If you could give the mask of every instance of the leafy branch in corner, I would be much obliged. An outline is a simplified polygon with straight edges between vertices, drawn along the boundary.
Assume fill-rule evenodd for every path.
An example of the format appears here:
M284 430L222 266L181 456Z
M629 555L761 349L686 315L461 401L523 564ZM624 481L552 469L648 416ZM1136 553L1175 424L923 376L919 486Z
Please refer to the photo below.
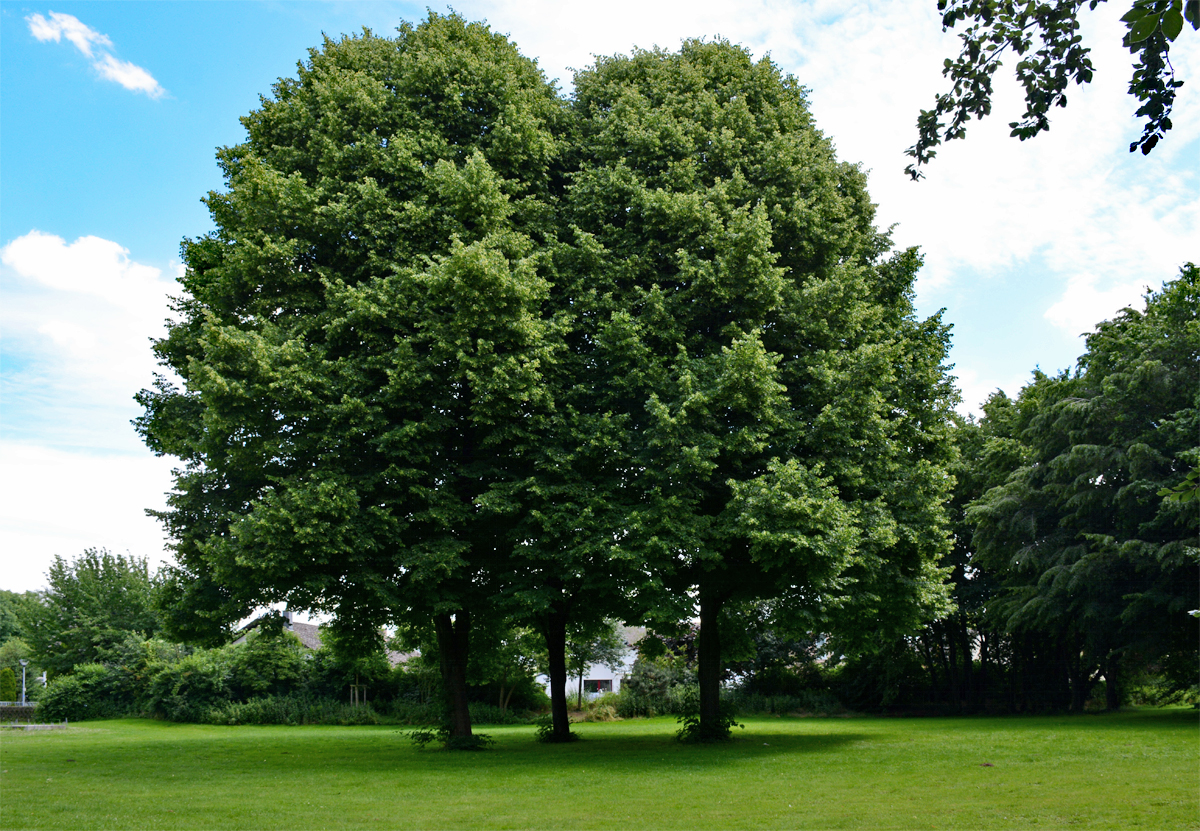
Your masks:
M1080 34L1079 14L1085 4L1090 12L1105 0L938 0L944 32L967 20L971 23L959 36L963 45L958 58L944 60L943 74L953 82L950 91L936 97L934 109L921 111L917 121L918 141L905 152L914 160L904 170L914 181L924 177L919 168L934 158L939 143L965 137L967 121L991 114L993 79L1007 51L1019 57L1014 71L1025 92L1026 111L1020 121L1010 122L1011 135L1025 141L1048 129L1050 108L1067 106L1067 86L1092 82L1094 64ZM1168 52L1187 22L1193 30L1200 29L1200 0L1136 0L1122 19L1128 29L1122 43L1138 57L1128 90L1141 103L1135 116L1145 119L1143 133L1129 148L1148 154L1172 126L1170 116L1181 80L1176 79Z

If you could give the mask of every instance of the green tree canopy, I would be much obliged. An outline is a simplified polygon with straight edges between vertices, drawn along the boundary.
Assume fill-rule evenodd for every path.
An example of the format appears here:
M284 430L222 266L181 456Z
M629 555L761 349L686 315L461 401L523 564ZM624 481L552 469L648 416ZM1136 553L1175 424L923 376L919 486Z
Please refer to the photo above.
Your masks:
M1189 666L1190 682L1194 682L1197 625L1187 614L1200 600L1200 551L1195 542L1200 519L1193 503L1162 498L1158 493L1182 480L1200 456L1200 270L1191 264L1158 292L1148 292L1146 312L1126 309L1091 333L1076 372L1051 376L1039 373L1014 401L994 400L988 407L988 421L1002 421L998 438L984 453L984 463L1002 472L1004 481L986 492L967 509L981 563L1001 576L1003 589L992 611L1008 629L1042 631L1072 646L1078 677L1073 680L1074 706L1081 709L1090 674L1103 674L1115 702L1127 668L1162 659L1170 666Z
M325 43L245 119L247 141L218 153L228 189L207 197L216 231L185 243L180 318L154 349L179 382L163 378L138 397L146 412L136 425L152 449L184 460L163 518L180 562L168 589L176 632L210 636L263 601L334 612L336 629L366 637L382 623L434 624L456 738L470 734L464 687L472 626L535 622L546 636L558 738L565 732L565 637L613 615L689 614L697 590L702 621L712 621L729 600L785 596L794 608L908 626L937 602L947 415L953 393L943 365L948 327L914 317L910 287L920 261L913 250L889 256L858 168L835 160L830 142L815 129L798 82L724 41L604 59L577 76L575 100L565 102L510 42L480 25L434 14L391 39L364 35ZM715 626L706 626L705 704L715 707L721 652Z
M800 85L772 64L724 41L687 41L679 52L645 51L602 59L575 78L582 160L566 197L567 213L590 264L569 287L570 304L581 311L594 411L619 415L625 425L613 463L624 477L627 505L620 546L637 552L677 607L700 615L701 732L718 736L717 693L722 672L718 619L726 603L783 596L794 610L865 631L855 620L912 623L938 603L940 576L934 564L946 546L941 509L950 482L942 467L952 453L946 425L954 394L942 363L949 333L938 319L915 319L910 286L920 261L913 250L888 256L889 239L877 230L861 169L835 159L831 144L814 126Z
M132 632L147 638L158 633L163 625L157 609L158 577L151 573L145 560L113 554L104 549L90 548L70 563L57 555L47 574L48 587L42 594L40 604L29 609L25 619L25 637L39 664L54 673L69 673L77 665L103 661L108 653L119 648Z
M336 613L336 626L369 634L387 620L412 614L435 619L457 734L469 734L464 674L471 619L502 596L493 579L506 554L531 447L550 402L542 374L554 362L555 325L543 310L548 293L543 246L561 146L556 131L564 106L534 64L486 26L432 13L420 26L402 25L395 40L364 34L326 42L246 118L247 141L218 153L228 189L207 199L217 230L182 247L187 268L177 322L155 348L162 362L181 378L181 388L163 379L139 397L147 412L136 424L151 448L185 460L163 518L174 539L180 568L171 584L180 632L196 636L269 600Z

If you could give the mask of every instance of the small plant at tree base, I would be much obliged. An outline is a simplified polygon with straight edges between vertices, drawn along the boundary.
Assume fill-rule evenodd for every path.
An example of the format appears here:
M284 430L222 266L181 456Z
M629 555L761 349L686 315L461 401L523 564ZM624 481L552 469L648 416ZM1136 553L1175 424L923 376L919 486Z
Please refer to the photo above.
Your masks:
M533 722L536 729L536 737L537 741L545 743L552 743L557 741L554 734L554 728L552 716L549 713L538 717ZM568 732L568 738L564 741L577 741L580 737L572 732Z
M449 727L444 725L436 729L425 728L412 731L406 735L419 747L423 748L431 742L438 741L448 750L483 750L495 744L495 740L487 734L473 734L469 736L451 736Z
M723 700L720 704L720 715L716 723L706 730L702 725L700 715L698 710L687 712L679 717L678 722L683 726L675 733L678 741L691 743L702 742L706 743L731 740L733 727L744 729L745 725L736 721L732 705Z

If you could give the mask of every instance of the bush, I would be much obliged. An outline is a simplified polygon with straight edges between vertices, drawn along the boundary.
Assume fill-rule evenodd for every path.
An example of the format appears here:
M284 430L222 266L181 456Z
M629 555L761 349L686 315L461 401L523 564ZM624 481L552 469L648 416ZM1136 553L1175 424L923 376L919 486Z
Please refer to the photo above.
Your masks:
M199 720L209 724L240 725L252 724L257 725L281 724L286 725L348 725L381 724L381 718L370 705L353 705L327 698L311 698L301 695L263 696L243 702L230 702L207 709Z
M727 741L731 739L731 731L734 726L744 730L744 725L737 722L735 718L735 710L731 701L722 699L719 703L719 716L716 723L705 728L701 723L697 697L697 705L695 710L680 714L678 720L681 726L676 735L676 740L687 743Z
M503 711L498 706L481 702L470 702L468 706L472 724L489 724L498 725L522 723L522 720L509 711Z
M9 667L4 667L0 672L0 701L12 702L17 700L18 692L16 677L14 671Z
M443 709L440 703L433 701L425 703L398 698L391 703L386 712L391 719L399 723L414 725L429 725L441 723Z
M832 692L817 690L803 690L793 695L776 695L772 696L749 693L739 688L732 693L731 697L740 712L762 714L785 715L800 713L822 715L827 715L845 712L845 708Z
M153 666L146 689L146 708L153 715L175 721L202 722L207 710L229 703L232 697L230 684L231 672L229 652L228 648L198 651L177 662Z
M620 695L608 692L586 703L583 714L583 722L610 722L622 718L618 712Z
M129 674L120 668L111 668L96 664L84 664L76 667L72 674L59 676L52 680L42 693L39 700L38 717L49 721L110 718L128 715L138 710L132 692Z
M304 681L306 665L306 651L297 638L289 632L251 632L245 643L229 647L229 667L230 685L235 698L249 699L266 695L284 695L294 692Z
M917 655L902 644L889 645L877 652L852 658L836 669L832 679L837 698L853 709L863 711L914 706L930 700L927 675Z

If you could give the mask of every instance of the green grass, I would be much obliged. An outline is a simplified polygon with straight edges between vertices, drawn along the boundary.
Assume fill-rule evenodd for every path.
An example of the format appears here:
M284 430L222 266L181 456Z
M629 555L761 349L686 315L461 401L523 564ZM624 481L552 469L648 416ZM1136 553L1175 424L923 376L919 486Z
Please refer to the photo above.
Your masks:
M306 829L375 827L436 828L896 828L1089 828L1200 829L1200 734L1195 710L1148 710L1104 716L910 719L860 718L826 719L750 718L731 744L692 747L674 742L671 718L574 726L584 740L568 745L538 745L529 726L483 728L498 740L494 749L476 754L415 749L395 727L215 727L132 720L84 723L59 732L0 731L0 824L2 828Z

